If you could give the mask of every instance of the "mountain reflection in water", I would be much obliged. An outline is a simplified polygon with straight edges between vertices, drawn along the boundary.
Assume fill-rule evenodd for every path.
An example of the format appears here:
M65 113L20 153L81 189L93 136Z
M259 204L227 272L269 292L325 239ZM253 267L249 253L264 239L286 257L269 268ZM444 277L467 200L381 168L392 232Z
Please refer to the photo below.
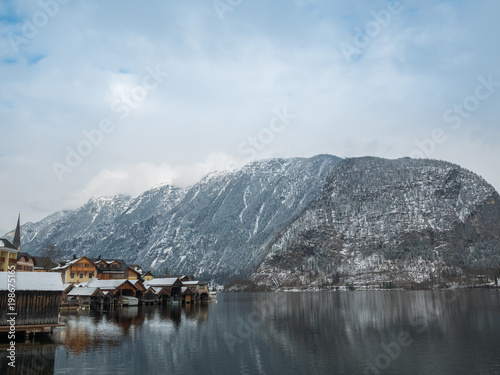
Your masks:
M468 290L461 291L381 291L238 294L221 294L217 303L192 305L185 307L176 305L166 306L130 307L104 313L97 313L88 311L63 313L61 318L67 325L55 332L44 356L52 360L42 374L267 374L500 374L500 290Z

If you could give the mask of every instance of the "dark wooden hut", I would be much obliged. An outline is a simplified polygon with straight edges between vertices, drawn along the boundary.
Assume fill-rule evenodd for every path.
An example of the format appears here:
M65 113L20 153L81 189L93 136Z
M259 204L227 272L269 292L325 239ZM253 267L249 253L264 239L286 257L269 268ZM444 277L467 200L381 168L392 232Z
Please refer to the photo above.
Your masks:
M12 275L7 272L0 272L0 331L9 331L10 327L9 319L15 316L15 324L17 332L21 331L30 332L38 329L43 330L47 327L57 326L59 322L59 310L62 294L65 288L60 273L54 273L22 272Z

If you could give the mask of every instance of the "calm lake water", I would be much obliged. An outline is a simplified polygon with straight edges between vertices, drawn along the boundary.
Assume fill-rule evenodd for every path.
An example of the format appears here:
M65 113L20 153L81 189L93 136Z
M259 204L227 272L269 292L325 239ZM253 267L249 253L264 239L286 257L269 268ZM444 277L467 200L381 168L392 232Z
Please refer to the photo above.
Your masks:
M220 294L218 302L185 308L176 306L159 307L125 308L111 313L97 314L92 312L66 313L61 317L67 326L57 330L50 340L39 343L18 345L18 373L63 374L311 374L500 374L500 290L478 290L474 291L380 291L243 294ZM6 355L2 352L0 373L5 374Z

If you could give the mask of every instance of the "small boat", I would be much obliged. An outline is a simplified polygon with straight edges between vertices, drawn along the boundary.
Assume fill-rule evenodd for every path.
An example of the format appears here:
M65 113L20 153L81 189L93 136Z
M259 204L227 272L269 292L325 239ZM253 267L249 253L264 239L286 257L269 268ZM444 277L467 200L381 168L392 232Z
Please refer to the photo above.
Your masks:
M210 291L209 294L209 298L212 300L217 300L217 292L215 291Z

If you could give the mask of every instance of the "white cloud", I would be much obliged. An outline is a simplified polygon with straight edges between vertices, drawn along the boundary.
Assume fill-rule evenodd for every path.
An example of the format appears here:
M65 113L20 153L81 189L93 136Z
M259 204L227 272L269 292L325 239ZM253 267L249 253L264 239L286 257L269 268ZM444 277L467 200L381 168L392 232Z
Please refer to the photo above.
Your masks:
M387 8L387 2L383 0L363 3L320 1L248 1L237 7L221 22L210 1L195 3L151 1L148 6L115 0L108 2L69 2L17 55L11 50L7 32L21 32L22 23L0 24L0 114L4 144L0 153L0 175L12 183L2 189L0 231L10 229L19 209L25 213L25 220L35 221L59 209L73 208L97 194L138 194L161 181L184 186L195 183L203 174L247 161L238 152L238 145L268 125L274 106L287 102L297 119L260 152L257 157L307 156L322 153L350 156L370 153L383 157L397 157L414 151L414 141L428 137L432 130L443 125L442 114L448 108L474 91L478 76L492 74L500 82L499 51L496 47L500 25L496 20L500 4L492 1L477 3L453 2L414 3L404 9L364 51L360 59L348 65L340 51L340 43L352 40L354 27L361 27L373 18L370 11ZM64 161L67 146L74 147L82 138L82 130L96 128L103 117L113 117L117 129L60 184L49 166L54 161ZM455 162L464 160L463 147L469 140L476 145L488 143L497 127L500 90L469 120L485 124L481 131L468 138L452 138L435 153L436 157ZM147 67L158 65L171 75L122 121L110 108L114 100L124 98L144 77ZM467 162L467 168L481 170L484 177L491 182L500 181L496 167L485 168L484 160L499 160L499 147L473 147L475 154ZM18 16L28 19L39 9L38 3L11 2ZM29 64L34 55L43 57L39 62ZM0 11L11 12L7 7L0 7Z
M111 169L103 169L86 183L84 188L72 195L67 203L68 206L75 207L83 204L91 197L104 195L111 196L121 194L136 196L158 184L167 184L179 187L188 187L193 185L198 182L201 178L210 172L221 170L226 170L229 163L237 163L229 156L221 153L209 154L206 159L200 162L188 165L173 165L166 163L155 163L143 162L121 166Z

